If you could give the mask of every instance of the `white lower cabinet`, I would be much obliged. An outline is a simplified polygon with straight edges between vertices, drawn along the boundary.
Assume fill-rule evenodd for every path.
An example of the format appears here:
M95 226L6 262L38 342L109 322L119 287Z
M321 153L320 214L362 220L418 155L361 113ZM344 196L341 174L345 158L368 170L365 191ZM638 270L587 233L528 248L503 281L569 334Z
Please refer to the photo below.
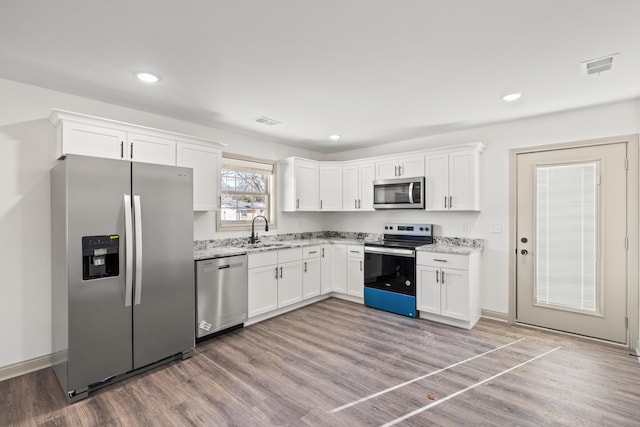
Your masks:
M347 248L347 294L355 297L364 298L364 248L360 245L348 245Z
M248 256L248 314L249 318L298 302L302 300L302 248L292 248L252 254Z
M320 269L321 269L320 276L320 282L321 294L323 295L334 291L335 273L334 246L335 245L327 244L321 246Z
M333 291L346 294L347 292L347 244L335 244L333 247L334 274L333 283Z
M302 295L302 299L308 299L320 295L321 291L321 246L312 246L303 248L303 273L302 284L303 288Z
M420 317L469 329L473 327L480 317L480 295L479 291L480 263L480 252L474 252L468 255L436 253L432 252L418 252L416 261L417 291L417 308Z

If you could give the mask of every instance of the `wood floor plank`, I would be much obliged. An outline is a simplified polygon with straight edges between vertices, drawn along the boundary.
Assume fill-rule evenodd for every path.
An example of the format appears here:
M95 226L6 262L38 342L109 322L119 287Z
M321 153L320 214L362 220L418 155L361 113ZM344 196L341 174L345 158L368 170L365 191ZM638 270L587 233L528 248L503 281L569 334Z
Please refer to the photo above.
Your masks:
M174 362L94 392L86 399L69 406L51 368L0 382L0 426L347 426L382 425L440 400L436 405L397 424L405 426L516 425L640 426L640 364L626 349L584 339L481 319L471 331L419 319L408 318L332 298L199 343L191 359ZM412 382L332 414L331 410L408 381ZM544 356L535 358L557 347L561 348Z

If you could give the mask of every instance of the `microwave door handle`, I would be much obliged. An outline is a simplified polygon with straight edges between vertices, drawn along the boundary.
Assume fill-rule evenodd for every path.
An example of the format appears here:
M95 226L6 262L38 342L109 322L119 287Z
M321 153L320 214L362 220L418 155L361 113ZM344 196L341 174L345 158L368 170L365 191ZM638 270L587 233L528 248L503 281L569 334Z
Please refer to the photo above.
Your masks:
M409 184L409 203L412 204L414 203L413 196L414 181Z

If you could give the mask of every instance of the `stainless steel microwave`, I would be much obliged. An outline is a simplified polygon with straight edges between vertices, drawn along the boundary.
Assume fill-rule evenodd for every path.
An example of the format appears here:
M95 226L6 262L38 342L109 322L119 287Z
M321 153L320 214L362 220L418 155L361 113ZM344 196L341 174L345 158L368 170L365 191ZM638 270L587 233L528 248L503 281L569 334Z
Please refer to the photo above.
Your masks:
M424 202L425 196L424 189L425 177L414 177L412 178L391 179L377 180L373 182L374 198L373 205L375 209L424 209Z

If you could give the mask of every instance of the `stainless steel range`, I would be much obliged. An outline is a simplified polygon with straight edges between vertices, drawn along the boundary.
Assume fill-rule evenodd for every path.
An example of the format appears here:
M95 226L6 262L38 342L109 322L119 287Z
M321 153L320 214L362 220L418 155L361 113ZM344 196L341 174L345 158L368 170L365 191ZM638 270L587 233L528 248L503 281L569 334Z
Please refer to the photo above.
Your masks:
M412 317L416 317L416 272L415 253L417 247L433 243L432 224L402 224L390 223L384 225L383 240L365 243L365 252L364 271L365 279L364 300L366 306Z

